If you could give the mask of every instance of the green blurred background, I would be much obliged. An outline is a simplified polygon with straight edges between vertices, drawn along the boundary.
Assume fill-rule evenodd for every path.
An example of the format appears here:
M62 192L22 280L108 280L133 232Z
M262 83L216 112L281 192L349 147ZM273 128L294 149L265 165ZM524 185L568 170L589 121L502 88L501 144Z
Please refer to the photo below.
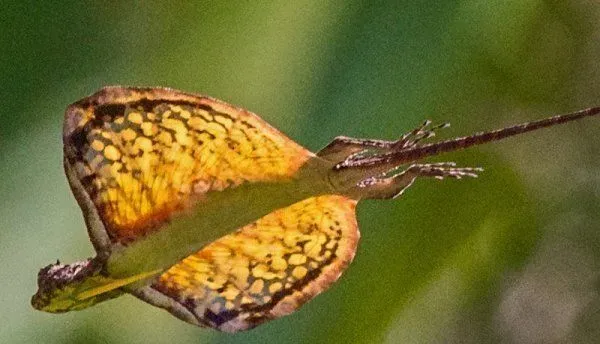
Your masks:
M330 2L307 0L293 2L154 2L2 2L0 13L0 192L2 196L0 211L0 343L554 343L597 343L600 336L599 268L600 262L599 204L600 190L600 117L441 157L464 166L482 166L487 169L478 180L418 181L400 200L361 202L357 212L363 236L354 262L336 285L292 315L242 334L230 335L193 327L128 295L83 311L54 316L33 310L28 301L36 290L37 269L58 259L67 263L94 255L78 208L63 174L61 132L64 107L106 85L161 85L214 96L255 112L304 146L316 151L337 135L394 139L426 118L453 123L441 136L460 135L600 104L600 5L592 1L493 0L381 1Z

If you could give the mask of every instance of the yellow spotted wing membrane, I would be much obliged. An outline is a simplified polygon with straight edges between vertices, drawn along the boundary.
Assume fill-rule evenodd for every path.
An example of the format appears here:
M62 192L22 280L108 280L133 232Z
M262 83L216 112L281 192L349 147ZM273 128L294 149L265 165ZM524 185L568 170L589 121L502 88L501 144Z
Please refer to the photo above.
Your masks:
M283 135L254 114L214 99L163 88L108 87L69 106L66 113L64 131L64 165L72 190L83 211L90 237L98 253L97 257L70 265L50 264L38 273L38 291L31 301L35 308L51 312L60 312L83 308L128 292L153 305L166 309L179 318L193 324L231 332L248 329L292 312L330 286L342 273L354 257L359 236L355 215L356 201L361 198L392 198L402 193L418 176L449 177L476 176L471 168L455 168L450 164L416 164L401 173L385 176L402 164L447 151L451 151L600 113L598 108L421 146L418 141L432 135L427 123L394 142L338 137L316 156ZM203 208L207 219L243 209L251 213L225 229L240 228L204 246L205 241L186 246L197 237L192 224L202 216ZM259 197L274 196L255 216L246 205L237 201L257 189ZM135 266L152 255L169 260L148 265ZM177 228L177 223L190 230L171 240L176 232L160 228ZM194 217L166 226L176 216L190 215ZM264 183L234 190L226 190L248 183ZM114 270L110 270L110 258L115 258ZM168 252L155 247L164 243ZM214 221L207 221L204 228L212 227ZM132 270L119 269L119 262ZM218 201L217 195L232 202ZM275 196L280 192L284 201ZM223 203L229 207L220 211Z
M246 183L271 181L292 176L313 154L293 142L254 114L211 98L188 94L169 89L108 87L70 106L66 113L64 133L65 168L73 191L85 214L91 239L99 253L108 252L113 244L128 244L161 227L175 215L189 209L208 192L217 192ZM166 309L178 317L193 324L229 331L243 330L290 313L325 289L338 278L354 256L359 235L355 217L355 200L335 195L325 195L308 199L278 210L217 240L179 262L141 287L125 287L127 291L152 304ZM96 293L105 290L101 288L90 291Z
M193 324L211 327L222 331L233 332L254 327L266 321L289 314L327 288L337 280L354 256L359 236L355 215L356 201L342 196L328 195L310 198L274 212L210 244L200 251L186 258L161 275L151 286L139 289L135 293L138 297L154 305L165 308L178 317Z
M67 109L64 130L65 167L73 190L89 222L95 217L101 221L105 231L91 231L90 236L97 250L104 250L113 243L128 243L156 229L175 214L190 207L206 193L234 187L246 182L270 181L292 175L312 154L286 137L254 114L214 99L161 88L138 88L108 87L73 104Z

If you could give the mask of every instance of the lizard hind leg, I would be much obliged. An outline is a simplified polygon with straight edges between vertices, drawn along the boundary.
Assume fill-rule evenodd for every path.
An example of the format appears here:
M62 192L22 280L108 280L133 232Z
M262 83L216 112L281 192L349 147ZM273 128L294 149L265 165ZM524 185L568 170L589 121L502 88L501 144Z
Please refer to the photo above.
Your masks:
M358 155L364 155L391 152L395 150L406 149L414 147L421 141L435 136L435 131L449 126L448 122L432 126L432 121L426 120L421 125L410 131L404 134L398 139L394 141L371 139L354 138L345 136L338 136L331 142L317 153L318 156L335 163L354 158Z
M361 153L371 150L373 151L386 152L390 150L396 141L391 141L371 139L354 138L345 136L338 136L325 147L318 152L317 153L318 156L332 162L337 163Z
M401 138L394 142L391 148L394 149L404 149L414 147L421 141L435 136L436 130L446 128L451 125L448 123L443 123L432 126L432 122L429 120L425 120L422 124L411 131L401 136Z
M370 177L358 183L354 191L355 197L363 199L392 199L402 195L405 190L412 185L417 177L432 177L441 180L445 178L449 178L460 179L464 177L478 177L477 172L483 171L483 168L463 167L455 167L455 163L451 162L440 162L442 163L419 164L414 164L410 166L405 170L387 177Z

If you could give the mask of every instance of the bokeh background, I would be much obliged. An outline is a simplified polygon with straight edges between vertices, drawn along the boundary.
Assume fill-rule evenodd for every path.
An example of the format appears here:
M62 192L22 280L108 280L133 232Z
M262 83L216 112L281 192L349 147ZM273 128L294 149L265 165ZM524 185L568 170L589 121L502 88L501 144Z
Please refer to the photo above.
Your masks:
M441 136L461 135L600 104L600 4L594 1L514 0L360 1L346 2L305 0L292 2L61 2L3 1L0 13L0 334L0 343L561 343L597 343L600 336L599 270L600 266L600 117L441 157L468 166L482 166L487 169L477 180L420 180L399 200L361 202L357 212L363 236L354 262L336 285L295 313L246 333L230 335L193 327L128 295L80 312L52 315L32 310L28 300L36 290L37 269L58 259L68 263L94 255L79 209L63 176L61 132L64 107L105 85L161 85L214 96L254 111L298 142L315 151L338 135L394 139L426 118L453 123Z

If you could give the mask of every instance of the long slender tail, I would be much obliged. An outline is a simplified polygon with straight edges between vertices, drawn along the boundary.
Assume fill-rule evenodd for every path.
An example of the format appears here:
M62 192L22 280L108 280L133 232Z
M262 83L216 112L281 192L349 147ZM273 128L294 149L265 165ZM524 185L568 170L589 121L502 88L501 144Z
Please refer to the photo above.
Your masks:
M500 140L506 138L531 131L564 123L600 114L600 107L594 107L572 113L554 116L548 118L516 125L496 130L478 133L468 136L455 138L439 142L415 146L405 149L378 154L366 157L360 157L356 159L348 159L338 164L334 169L341 170L349 168L365 168L372 169L376 166L381 167L382 171L393 168L396 166L408 163L445 152L449 152L464 149L472 146Z

